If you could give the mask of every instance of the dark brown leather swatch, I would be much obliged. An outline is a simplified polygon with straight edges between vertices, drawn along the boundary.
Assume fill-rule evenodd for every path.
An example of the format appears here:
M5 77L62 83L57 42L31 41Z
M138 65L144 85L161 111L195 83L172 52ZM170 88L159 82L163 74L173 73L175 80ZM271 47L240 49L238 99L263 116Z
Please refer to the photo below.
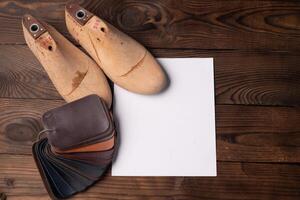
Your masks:
M106 139L107 137L111 137L112 131L114 129L114 125L112 121L111 116L103 100L94 94L89 96L78 100L57 108L51 110L45 113L42 118L43 123L45 128L51 130L48 134L49 143L54 147L61 150L67 150L72 148L99 142Z

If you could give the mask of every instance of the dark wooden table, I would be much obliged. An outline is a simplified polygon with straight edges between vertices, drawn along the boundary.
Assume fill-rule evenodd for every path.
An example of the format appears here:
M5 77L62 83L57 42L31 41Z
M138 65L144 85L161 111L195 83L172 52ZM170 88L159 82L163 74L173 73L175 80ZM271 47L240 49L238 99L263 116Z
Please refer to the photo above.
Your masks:
M149 0L143 1L125 0L80 1L84 6L113 24L139 41L158 57L215 57L215 63L217 146L218 174L217 178L160 177L112 177L108 175L100 182L86 192L75 196L75 199L151 199L159 200L172 199L281 199L300 199L300 42L300 1L274 0L231 0L223 1L191 0ZM40 115L47 110L64 104L42 67L25 44L21 28L21 18L23 14L29 13L50 23L69 38L64 22L64 9L65 1L11 0L0 0L0 7L0 192L5 192L9 199L49 199L31 155L31 146L41 128Z

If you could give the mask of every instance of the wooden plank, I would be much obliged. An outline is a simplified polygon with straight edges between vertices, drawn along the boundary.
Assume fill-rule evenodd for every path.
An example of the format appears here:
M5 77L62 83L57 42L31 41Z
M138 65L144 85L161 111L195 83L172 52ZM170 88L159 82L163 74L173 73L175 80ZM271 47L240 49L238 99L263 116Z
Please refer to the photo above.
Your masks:
M152 52L159 57L215 57L215 73L216 103L219 104L283 105L289 106L294 105L300 105L300 69L298 66L300 62L300 54L291 52L275 52L229 51L179 50L153 49ZM31 98L54 99L61 99L43 68L27 47L23 45L0 45L0 97L11 98Z
M215 78L215 86L216 104L223 104L268 105L280 105L285 106L300 105L300 68L298 67L300 62L300 54L291 52L250 51L218 51L196 50L180 50L154 49L153 51L155 56L162 57L214 57L214 64L215 70L214 74Z
M300 162L300 109L292 107L274 107L252 106L220 105L216 107L216 119L217 141L217 156L218 160L229 161L264 162Z
M0 147L0 153L17 154L31 154L31 149L32 143L36 140L38 132L43 129L42 125L41 120L42 113L46 112L46 111L64 104L65 102L62 100L43 100L35 99L31 100L23 99L17 99L13 100L5 99L0 99L0 110L1 114L0 121Z
M0 45L0 89L1 97L26 98L31 98L62 99L61 98L48 77L45 71L38 61L34 56L27 46L11 45Z
M274 199L298 199L300 194L300 169L299 164L278 164L252 163L218 162L218 176L209 178L201 177L202 178L192 177L111 177L108 172L104 179L93 186L86 192L76 195L74 199L155 199L157 200L170 199L194 200L199 199ZM8 195L8 200L23 199L48 199L47 195L38 172L31 156L0 155L0 190Z
M217 159L220 161L233 161L274 162L300 162L300 108L286 107L253 106L223 105L217 105L216 110L217 142ZM42 113L50 109L65 103L61 100L17 99L0 99L0 153L11 154L23 154L27 155L31 154L31 146L42 126L40 120Z
M300 48L300 2L291 0L280 0L276 1L268 0L263 1L255 0L244 0L214 1L204 0L200 1L196 0L166 1L158 0L154 1L148 0L144 1L132 0L97 1L89 0L82 2L83 6L110 22L142 43L151 48L190 48L213 49L266 49L295 50ZM66 0L62 1L21 1L3 0L0 4L0 43L4 44L13 43L24 43L21 28L21 18L23 14L29 13L52 24L60 31L69 37L66 30L64 22L64 8Z

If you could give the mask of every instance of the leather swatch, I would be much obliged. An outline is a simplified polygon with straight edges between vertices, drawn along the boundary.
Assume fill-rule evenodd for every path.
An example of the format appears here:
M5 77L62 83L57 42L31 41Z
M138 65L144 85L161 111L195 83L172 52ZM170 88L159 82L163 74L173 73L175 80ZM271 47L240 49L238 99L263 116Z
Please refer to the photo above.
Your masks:
M47 131L46 137L34 143L32 148L33 156L40 173L45 186L52 199L64 199L83 191L97 181L104 175L111 163L116 150L116 133L112 117L103 100L99 97L95 95L91 95L51 110L45 113L42 118L44 126Z
M52 147L53 151L60 153L68 153L85 152L103 151L113 148L114 144L114 136L113 136L107 140L97 143L86 146L82 146L80 147L67 150L63 151L64 150L55 149L55 147Z
M43 123L45 128L52 130L48 135L49 143L54 147L61 150L66 150L85 145L103 141L107 139L107 137L111 137L114 128L111 116L103 100L101 100L97 95L91 95L87 97L70 103L69 103L58 108L53 109L45 113L42 118Z

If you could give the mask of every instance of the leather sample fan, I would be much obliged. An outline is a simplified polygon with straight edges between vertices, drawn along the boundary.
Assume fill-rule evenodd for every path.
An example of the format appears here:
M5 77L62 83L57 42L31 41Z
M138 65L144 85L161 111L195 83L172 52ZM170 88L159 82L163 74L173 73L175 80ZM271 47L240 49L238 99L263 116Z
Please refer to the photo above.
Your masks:
M116 149L116 140L115 129L112 117L103 100L99 97L95 95L91 95L78 100L54 109L47 112L43 115L42 119L47 135L45 138L41 139L35 143L32 148L34 158L46 188L50 196L54 199L61 199L69 197L84 190L102 177L111 163L113 157Z

